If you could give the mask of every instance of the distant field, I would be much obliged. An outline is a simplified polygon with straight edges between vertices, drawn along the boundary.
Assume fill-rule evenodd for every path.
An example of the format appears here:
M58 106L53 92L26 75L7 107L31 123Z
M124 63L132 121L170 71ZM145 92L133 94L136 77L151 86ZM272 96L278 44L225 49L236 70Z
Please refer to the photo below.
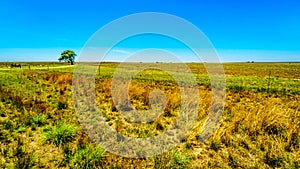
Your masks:
M226 87L227 91L226 104L222 119L214 135L202 144L198 139L211 104L211 90L209 78L204 65L199 63L187 63L193 73L198 84L200 93L198 120L186 137L175 147L163 154L154 157L137 159L125 158L106 151L94 143L83 130L78 121L74 108L72 97L72 74L75 68L65 63L37 63L17 63L25 66L12 68L10 63L1 62L0 67L0 168L119 168L300 168L300 160L300 63L223 63L226 79ZM135 110L150 110L149 95L152 90L157 89L163 90L167 98L166 106L161 116L153 122L140 124L131 122L122 117L112 101L111 94L111 80L119 63L102 63L99 71L97 65L93 64L88 65L95 68L97 104L107 123L115 130L127 136L138 138L144 138L159 135L173 124L179 112L181 99L178 87L173 78L168 74L156 69L148 69L137 74L131 82L129 89L130 102ZM121 69L124 71L135 71L142 63L129 63ZM174 68L174 73L181 74L180 70ZM175 68L177 64L168 64ZM154 66L163 63L153 63Z

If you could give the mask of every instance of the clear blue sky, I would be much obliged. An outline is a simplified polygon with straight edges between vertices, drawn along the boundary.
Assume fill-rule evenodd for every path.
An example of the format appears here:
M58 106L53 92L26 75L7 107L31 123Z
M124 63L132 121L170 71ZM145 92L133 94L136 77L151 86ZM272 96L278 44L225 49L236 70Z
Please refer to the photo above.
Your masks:
M174 0L170 1L154 0L128 0L124 1L118 0L102 1L50 0L0 0L0 61L48 61L56 60L63 49L70 49L75 50L78 54L85 43L93 33L106 24L120 17L139 12L163 12L179 16L191 22L204 32L211 41L218 51L222 61L245 61L249 60L262 61L300 61L300 1L294 0L276 0L272 1L266 0L212 0L208 1L200 0Z

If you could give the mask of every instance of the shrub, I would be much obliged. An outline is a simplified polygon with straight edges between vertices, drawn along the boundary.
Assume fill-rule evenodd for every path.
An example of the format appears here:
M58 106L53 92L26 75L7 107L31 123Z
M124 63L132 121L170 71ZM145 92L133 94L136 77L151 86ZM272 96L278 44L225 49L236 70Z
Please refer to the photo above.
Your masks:
M211 146L209 147L215 151L218 151L220 148L220 143L216 141L212 140L213 141L210 141L209 145Z
M16 130L18 133L23 132L27 129L26 128L25 126L19 126Z
M31 125L35 125L40 126L44 125L48 118L48 115L44 114L36 114L38 115L34 115L34 116L30 118L30 121Z
M281 167L283 164L285 160L285 158L283 158L281 154L279 154L272 152L268 151L265 156L265 163L269 165L269 166L273 168L277 167Z
M174 154L172 161L172 168L176 167L177 168L186 168L189 163L191 159L191 157L185 154L178 151L177 150Z
M154 168L160 168L158 169L169 168L176 168L180 169L185 168L189 168L189 164L191 159L191 156L188 155L179 151L176 151L172 150L168 152L160 155L155 156L154 159Z
M68 106L68 104L66 102L60 101L57 103L57 108L60 110L66 109Z
M14 125L11 121L5 120L1 122L3 123L2 124L3 128L8 130L13 128Z
M105 152L102 148L96 145L97 146L90 145L86 145L82 147L79 147L75 152L68 157L70 160L69 165L70 163L70 168L83 168L87 169L91 168L91 169L96 167L97 166L101 165L101 163L103 156Z
M57 126L52 127L48 127L44 128L44 140L49 142L55 145L60 145L72 140L77 134L78 129L75 125L63 123L61 122L56 125Z

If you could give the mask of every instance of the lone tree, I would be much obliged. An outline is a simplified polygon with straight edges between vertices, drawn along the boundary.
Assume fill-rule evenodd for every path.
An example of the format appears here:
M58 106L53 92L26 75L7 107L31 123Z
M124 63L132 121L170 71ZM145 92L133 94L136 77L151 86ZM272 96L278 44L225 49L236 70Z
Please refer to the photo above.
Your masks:
M75 57L77 56L74 51L70 50L66 50L62 52L61 55L58 60L60 61L58 62L64 61L72 64L71 65L75 64L74 63Z

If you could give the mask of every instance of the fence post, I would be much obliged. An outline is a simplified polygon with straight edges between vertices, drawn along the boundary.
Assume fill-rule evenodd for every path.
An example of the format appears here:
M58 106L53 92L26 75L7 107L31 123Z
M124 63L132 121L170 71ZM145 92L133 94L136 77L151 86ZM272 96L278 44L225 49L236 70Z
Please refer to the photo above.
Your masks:
M100 61L98 68L98 75L100 78L100 66L101 62Z

